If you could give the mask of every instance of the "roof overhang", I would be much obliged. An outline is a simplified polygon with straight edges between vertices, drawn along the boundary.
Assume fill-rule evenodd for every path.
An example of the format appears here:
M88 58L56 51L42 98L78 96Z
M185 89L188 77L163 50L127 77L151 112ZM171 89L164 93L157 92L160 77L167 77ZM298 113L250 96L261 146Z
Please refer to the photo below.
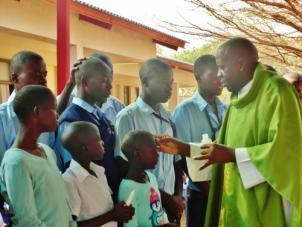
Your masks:
M192 73L193 71L193 64L186 62L181 61L169 58L161 56L157 56L157 58L173 67L174 68L175 68L186 71Z
M165 46L172 49L176 50L180 47L184 49L186 41L167 34L147 26L142 24L112 13L108 11L88 4L78 0L65 0L70 2L70 9L77 12L79 15L79 19L96 25L109 30L114 26L118 26L131 31L136 32L149 37L152 39L152 42ZM52 4L56 4L58 0L43 0Z

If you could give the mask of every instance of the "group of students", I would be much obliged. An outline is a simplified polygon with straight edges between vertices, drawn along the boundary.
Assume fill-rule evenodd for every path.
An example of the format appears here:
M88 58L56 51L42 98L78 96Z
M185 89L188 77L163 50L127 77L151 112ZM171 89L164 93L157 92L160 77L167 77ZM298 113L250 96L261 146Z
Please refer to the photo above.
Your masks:
M115 226L124 222L126 226L176 226L172 223L180 212L175 215L173 191L174 182L167 184L165 189L170 192L163 195L173 203L169 206L172 216L168 216L162 206L161 193L157 178L146 170L157 169L159 156L169 156L169 161L173 161L173 155L157 153L154 135L145 131L136 130L118 139L112 123L118 111L124 107L119 101L110 95L113 72L112 62L105 56L97 53L76 63L70 79L60 96L56 98L46 86L46 73L45 63L42 57L32 51L22 51L12 56L11 69L15 90L8 101L0 106L1 127L1 135L0 139L2 160L0 177L1 193L5 201L6 210L2 211L4 219L17 226L72 226L76 224L80 226ZM153 77L154 71L147 68L160 64L170 73L171 68L154 58L146 62L146 72L140 73L145 77ZM121 149L121 153L128 161L119 166L119 160L114 153L114 149ZM173 162L167 169L170 174L174 173ZM160 172L162 179L166 177L164 172ZM120 148L116 148L117 139Z
M301 183L302 122L301 105L292 86L259 63L257 49L248 39L236 38L228 41L219 48L216 56L204 55L197 59L194 65L194 73L197 84L197 90L193 97L178 105L172 115L161 105L169 100L172 93L173 73L171 66L157 59L150 59L143 63L139 73L142 89L135 103L125 107L110 95L113 77L113 65L107 57L97 53L76 63L66 86L58 99L46 86L46 67L42 57L30 51L22 51L12 57L11 70L15 91L7 102L0 106L0 146L1 150L0 189L5 202L3 216L7 216L13 226L31 227L38 226L126 226L131 227L178 226L185 204L182 192L184 172L190 179L186 213L188 227L206 226L210 227L221 226L275 226L301 226ZM212 174L196 182L191 179L188 173L185 157L206 160L202 170L213 164ZM228 108L217 98L221 93L224 84L232 93L232 101ZM217 143L201 145L200 141L204 133ZM273 221L272 214L276 217Z

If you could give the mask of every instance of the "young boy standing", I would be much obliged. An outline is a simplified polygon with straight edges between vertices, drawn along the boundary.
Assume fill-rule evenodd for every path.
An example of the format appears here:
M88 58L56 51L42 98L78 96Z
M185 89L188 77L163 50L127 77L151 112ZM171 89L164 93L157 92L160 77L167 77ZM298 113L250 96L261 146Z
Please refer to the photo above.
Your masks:
M98 127L91 123L82 121L74 122L67 126L62 136L62 144L71 154L73 159L71 161L69 167L63 175L68 193L68 201L71 208L73 217L77 222L79 226L98 226L113 227L117 226L117 222L126 222L131 219L134 213L134 209L130 206L126 206L125 202L121 202L114 206L111 196L112 192L107 182L105 174L105 169L101 166L97 165L92 161L98 161L103 159L104 153L103 141L101 139Z
M130 222L124 225L126 227L142 226L146 227L165 226L177 226L169 223L166 213L163 209L160 194L155 176L150 172L145 170L150 170L154 169L158 161L158 157L155 140L151 133L144 131L134 131L127 134L124 139L121 147L122 151L127 157L129 164L129 170L127 176L121 183L119 190L119 201L126 200L134 193L132 204L136 211L134 216Z

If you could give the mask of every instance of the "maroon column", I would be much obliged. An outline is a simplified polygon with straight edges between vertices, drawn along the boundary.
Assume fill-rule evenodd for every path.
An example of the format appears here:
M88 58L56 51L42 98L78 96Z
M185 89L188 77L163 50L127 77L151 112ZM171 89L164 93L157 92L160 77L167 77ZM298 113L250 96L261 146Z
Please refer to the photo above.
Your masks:
M70 1L68 0L57 0L57 93L60 94L64 87L69 77L70 71L70 29L69 16L70 8L69 10Z

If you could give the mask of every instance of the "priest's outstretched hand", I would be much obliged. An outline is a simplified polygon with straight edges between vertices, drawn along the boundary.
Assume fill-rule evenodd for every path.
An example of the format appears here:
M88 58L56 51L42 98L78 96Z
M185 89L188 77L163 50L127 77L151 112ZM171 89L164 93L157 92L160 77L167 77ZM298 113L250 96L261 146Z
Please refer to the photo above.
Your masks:
M206 160L206 163L199 169L201 170L212 164L221 164L231 162L236 162L235 154L235 150L232 148L217 144L207 144L209 145L204 145L200 147L200 155L194 156L194 160ZM166 135L157 135L155 137L159 152L162 152L176 155L177 154L182 155L187 157L191 157L190 146L189 144Z
M155 137L156 143L160 152L162 152L175 155L177 154L185 156L190 157L190 146L189 144L176 139L168 135L156 135Z
M201 170L212 164L221 164L230 162L234 162L236 161L235 154L235 149L227 147L222 145L216 144L208 144L210 145L205 145L201 146L201 149L200 156L195 156L194 159L197 160L206 160L206 163L198 170Z

